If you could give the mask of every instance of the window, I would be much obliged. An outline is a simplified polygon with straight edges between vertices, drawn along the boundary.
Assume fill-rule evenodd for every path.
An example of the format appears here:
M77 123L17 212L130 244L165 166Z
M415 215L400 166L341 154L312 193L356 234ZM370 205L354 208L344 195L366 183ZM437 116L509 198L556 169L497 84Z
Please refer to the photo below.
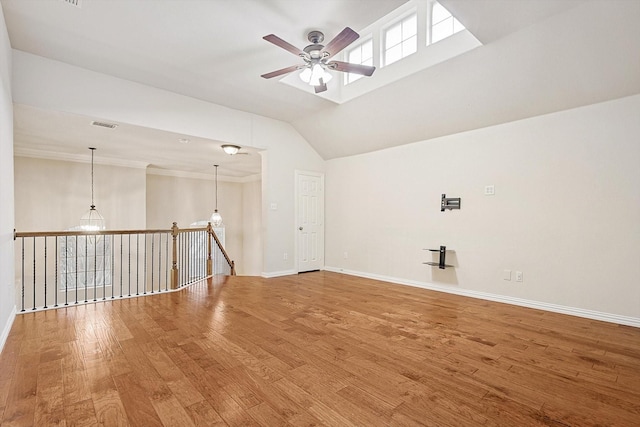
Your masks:
M430 31L430 43L435 43L465 29L465 27L447 10L443 6L436 2L434 2L432 7Z
M370 38L369 40L362 43L349 51L347 55L347 62L357 64L373 66L373 42ZM353 82L363 77L362 75L350 73L345 74L345 85Z
M417 50L417 15L414 13L395 24L387 29L384 34L385 50L385 65L391 64L416 52Z

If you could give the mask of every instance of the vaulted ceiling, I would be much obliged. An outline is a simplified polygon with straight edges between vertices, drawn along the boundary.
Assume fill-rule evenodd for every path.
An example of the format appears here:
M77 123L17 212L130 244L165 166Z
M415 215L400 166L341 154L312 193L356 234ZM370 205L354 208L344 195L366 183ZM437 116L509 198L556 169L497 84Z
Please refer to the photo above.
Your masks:
M640 0L440 0L484 45L462 55L409 76L343 104L337 104L273 80L263 80L259 75L292 64L292 55L262 40L263 35L273 33L298 46L306 45L306 32L320 28L329 39L347 25L358 31L403 4L407 0L200 0L119 1L81 0L79 9L62 1L1 0L12 48L243 111L290 122L325 160L418 141L640 93ZM70 133L77 118L20 106L16 110L16 144L35 151L46 137L49 150L55 150L57 144L76 144L78 152L87 148L80 129ZM140 146L129 153L123 144L123 157L155 164L163 160L147 157L161 155L162 150L150 153L143 149L148 133L131 130L130 140L138 139ZM256 156L237 161L238 176L250 174L260 167ZM165 167L199 172L203 166L186 160ZM50 121L51 127L37 130L36 121Z

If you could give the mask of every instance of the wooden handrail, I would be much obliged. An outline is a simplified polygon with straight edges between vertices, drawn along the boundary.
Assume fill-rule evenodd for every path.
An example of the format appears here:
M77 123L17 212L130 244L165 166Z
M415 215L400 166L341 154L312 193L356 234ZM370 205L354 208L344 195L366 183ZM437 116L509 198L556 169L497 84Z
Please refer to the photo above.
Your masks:
M169 234L173 231L170 229L158 229L154 230L107 230L87 231L83 230L69 231L63 231L31 232L14 232L14 239L21 237L45 237L58 236L65 237L63 236L102 235L116 235L139 234L150 234L165 233ZM186 231L199 230L206 231L206 227L202 229L189 229Z
M231 269L230 275L235 276L236 274L235 269L235 265L234 261L231 260L222 244L220 242L213 228L208 228L212 225L209 222L209 227L207 227L207 231L212 235L215 240L218 247L221 251Z

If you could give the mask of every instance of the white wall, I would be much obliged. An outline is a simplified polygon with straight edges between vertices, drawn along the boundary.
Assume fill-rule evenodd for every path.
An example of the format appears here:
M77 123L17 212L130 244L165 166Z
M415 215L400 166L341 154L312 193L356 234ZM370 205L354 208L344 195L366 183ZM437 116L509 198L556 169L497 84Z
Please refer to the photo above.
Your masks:
M13 201L14 189L13 164L13 123L11 81L11 69L12 59L10 45L1 4L0 7L0 352L4 344L9 332L15 313L14 294L15 294L13 278L14 274L13 256L14 252L14 243L13 239L14 219Z
M15 196L16 230L21 231L55 231L64 230L79 225L79 218L89 209L91 198L90 163L20 157L15 156ZM144 229L146 220L145 200L146 186L146 178L145 169L99 164L94 165L94 174L95 192L94 199L96 208L105 218L107 228L116 230L127 229Z
M326 264L332 269L395 280L421 286L434 286L457 292L483 293L632 318L640 326L640 168L640 95L353 157L327 161L326 240ZM448 257L456 268L443 270L422 265L433 257L422 248L434 248L444 245L455 251ZM462 210L440 212L441 193L462 199ZM525 282L503 281L502 275L505 269L523 271ZM484 196L485 185L495 185L495 196Z
M260 220L260 192L255 192L254 187L260 188L260 181L247 183L226 181L219 177L218 184L218 210L222 216L225 229L225 249L230 257L235 261L238 275L259 275L262 267L261 260L262 254ZM192 222L209 220L215 205L214 180L203 179L147 174L147 228L169 228L174 220L182 228L187 228ZM256 267L254 257L261 261Z
M295 218L295 170L324 172L325 163L300 135L288 124L257 116L254 116L254 139L268 149L262 152L262 209L263 239L263 265L271 268L263 270L263 275L268 276L291 274L296 273L295 250L295 237L297 236ZM272 204L276 205L277 209L271 209ZM284 259L284 253L288 254L287 260Z
M262 261L263 257L262 248L262 212L261 207L262 203L261 180L255 180L243 183L242 200L242 211L243 251L242 263L238 267L238 274L257 276L262 273Z
M263 200L262 239L264 256L262 270L263 274L275 274L294 271L295 257L283 261L282 252L294 253L295 226L293 222L294 169L322 171L325 163L292 126L283 122L262 117L83 69L23 52L13 50L14 102L36 107L100 118L109 121L132 124L246 146L265 149L269 160L263 162L262 196ZM263 206L270 201L279 201L278 211L266 211Z

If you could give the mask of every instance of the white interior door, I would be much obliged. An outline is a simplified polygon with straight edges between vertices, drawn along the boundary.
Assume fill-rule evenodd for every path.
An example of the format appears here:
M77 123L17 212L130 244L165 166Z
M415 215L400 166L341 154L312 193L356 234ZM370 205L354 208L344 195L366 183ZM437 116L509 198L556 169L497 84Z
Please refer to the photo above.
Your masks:
M324 175L319 173L296 171L296 188L297 264L298 272L318 270L324 266Z

